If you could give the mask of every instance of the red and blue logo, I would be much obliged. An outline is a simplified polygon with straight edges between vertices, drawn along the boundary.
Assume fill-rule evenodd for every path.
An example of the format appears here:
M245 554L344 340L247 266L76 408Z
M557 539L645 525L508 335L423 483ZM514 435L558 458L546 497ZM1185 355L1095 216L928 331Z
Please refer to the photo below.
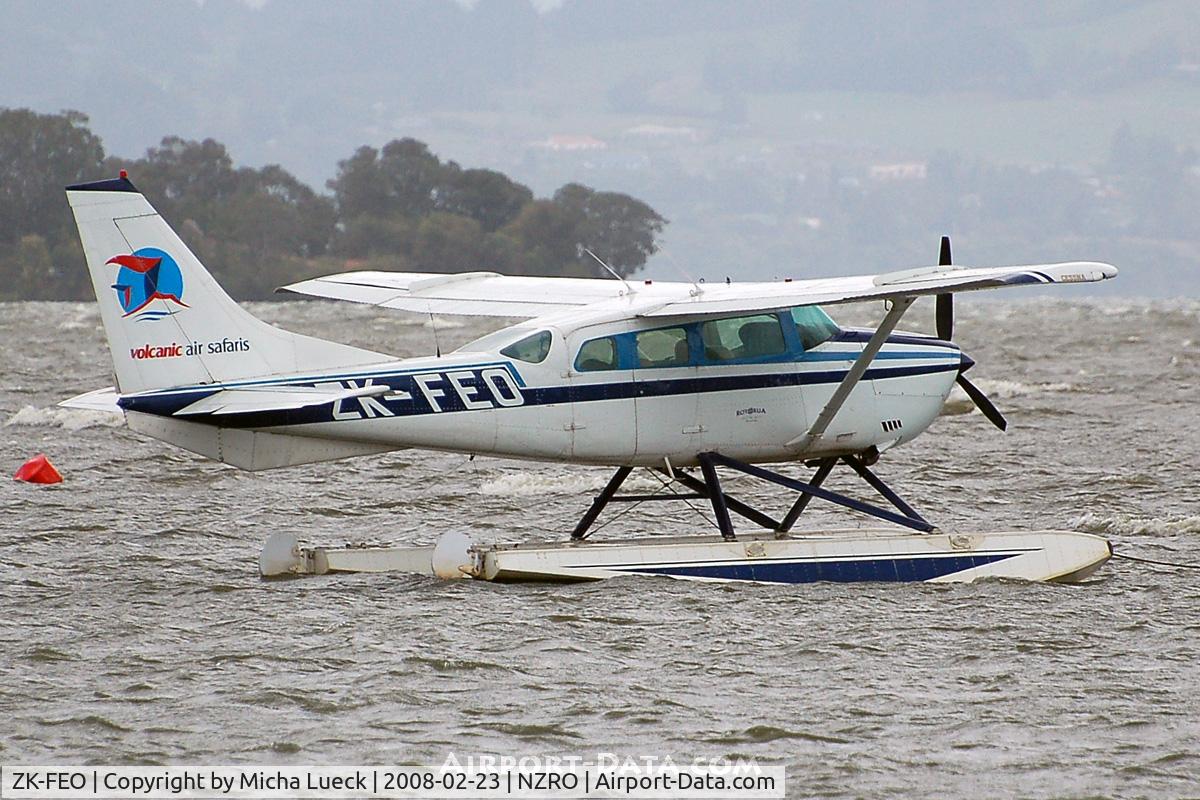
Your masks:
M115 282L112 286L127 317L133 316L139 320L156 320L176 312L173 306L188 307L182 300L184 287L180 268L172 256L158 248L147 247L136 250L132 254L115 256L106 263L120 266ZM160 304L151 306L154 300L161 300Z

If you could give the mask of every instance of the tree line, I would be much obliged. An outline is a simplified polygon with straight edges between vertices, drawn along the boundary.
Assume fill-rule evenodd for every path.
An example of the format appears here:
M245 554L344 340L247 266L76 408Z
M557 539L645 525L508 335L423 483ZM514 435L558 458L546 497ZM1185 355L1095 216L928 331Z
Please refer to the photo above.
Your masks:
M364 146L339 163L335 177L326 183L330 193L318 193L280 166L238 167L221 142L168 136L136 160L109 155L81 112L41 114L25 109L0 110L0 300L89 299L92 294L77 234L62 188L70 183L114 177L122 168L234 297L245 299L269 298L278 286L311 276L350 269L450 272L485 269L510 274L587 277L608 275L584 250L594 251L623 277L637 271L658 248L658 238L668 221L645 203L624 193L597 191L578 183L565 184L549 198L539 198L526 186L495 170L462 167L454 161L443 161L422 142L407 137L377 148Z

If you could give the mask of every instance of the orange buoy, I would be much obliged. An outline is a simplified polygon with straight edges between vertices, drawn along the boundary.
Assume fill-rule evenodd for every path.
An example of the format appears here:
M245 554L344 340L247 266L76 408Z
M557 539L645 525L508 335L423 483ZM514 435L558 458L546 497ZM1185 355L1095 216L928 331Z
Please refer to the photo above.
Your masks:
M14 475L14 480L43 484L54 484L62 482L62 476L50 462L45 454L38 454L23 464Z

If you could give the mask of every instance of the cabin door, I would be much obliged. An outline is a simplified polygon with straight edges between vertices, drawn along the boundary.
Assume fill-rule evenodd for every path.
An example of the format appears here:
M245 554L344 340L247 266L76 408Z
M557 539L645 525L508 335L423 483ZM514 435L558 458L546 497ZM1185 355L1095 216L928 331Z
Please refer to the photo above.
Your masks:
M572 450L575 459L607 464L628 462L635 454L637 439L636 411L634 396L634 370L620 368L616 337L588 336L586 329L573 338L573 359L567 374L572 415L571 428L573 441Z
M700 393L699 372L694 355L697 343L689 340L694 336L685 325L638 332L634 337L636 365L634 372L637 430L637 455L643 458L649 457L657 463L666 455L676 461L689 461L705 448L699 416Z

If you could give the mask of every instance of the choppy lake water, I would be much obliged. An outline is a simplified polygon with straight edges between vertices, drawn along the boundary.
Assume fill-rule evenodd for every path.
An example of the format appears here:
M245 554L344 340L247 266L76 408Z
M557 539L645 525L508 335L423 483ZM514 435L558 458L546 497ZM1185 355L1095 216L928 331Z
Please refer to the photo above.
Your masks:
M268 533L290 529L312 544L372 540L424 543L449 530L468 530L485 540L568 530L607 477L607 471L410 452L254 474L243 473L132 434L104 416L54 408L59 399L111 383L109 360L93 304L0 304L0 464L11 474L28 455L45 450L67 478L59 487L35 487L0 479L0 763L441 764L448 755L670 755L675 761L745 757L787 766L790 797L1198 797L1200 787L1200 572L1113 560L1087 585L713 585L640 578L568 586L509 586L386 575L260 581L255 558ZM1195 473L1200 446L1200 301L984 301L961 297L956 338L979 363L971 375L1010 417L1010 431L1002 435L957 397L927 435L885 457L878 468L929 519L956 528L1060 527L1103 533L1125 554L1200 564L1200 514ZM287 327L406 356L433 351L429 320L319 302L254 305L256 313ZM620 519L605 534L686 533L703 524L688 510L659 504ZM444 349L488 330L488 321L443 321L435 331ZM808 526L851 521L814 505ZM925 300L910 312L909 329L933 318ZM738 494L765 500L757 483L732 480Z

